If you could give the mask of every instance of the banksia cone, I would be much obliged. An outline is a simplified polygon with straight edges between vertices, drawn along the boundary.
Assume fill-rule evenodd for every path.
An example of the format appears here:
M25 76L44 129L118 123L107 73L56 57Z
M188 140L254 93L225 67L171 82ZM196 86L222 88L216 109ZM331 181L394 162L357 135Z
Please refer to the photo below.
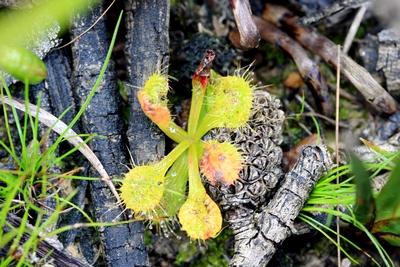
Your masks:
M242 168L242 164L241 155L233 145L227 142L221 143L213 140L206 143L205 142L203 154L200 164L200 168L202 172L208 180L212 185L216 185L218 183L226 185L230 185L234 183L239 177L239 173Z

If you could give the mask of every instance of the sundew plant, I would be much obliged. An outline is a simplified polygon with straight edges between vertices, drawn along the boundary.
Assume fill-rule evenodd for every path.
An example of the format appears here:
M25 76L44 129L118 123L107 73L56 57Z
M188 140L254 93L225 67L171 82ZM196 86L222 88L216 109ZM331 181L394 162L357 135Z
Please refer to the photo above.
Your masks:
M169 137L178 144L172 151L159 162L148 165L134 167L124 177L120 191L121 198L127 208L132 210L137 218L160 222L177 216L182 227L191 239L205 240L214 237L220 232L222 224L222 218L220 210L216 203L209 197L203 185L200 173L212 184L232 184L238 179L243 160L237 148L228 142L220 143L215 140L205 142L200 139L210 130L217 127L237 128L244 126L249 118L252 105L252 87L248 79L238 76L220 76L211 70L211 64L215 56L213 50L207 50L192 78L192 98L187 132L174 123L166 99L169 88L167 76L159 73L153 74L138 93L138 99L145 114Z

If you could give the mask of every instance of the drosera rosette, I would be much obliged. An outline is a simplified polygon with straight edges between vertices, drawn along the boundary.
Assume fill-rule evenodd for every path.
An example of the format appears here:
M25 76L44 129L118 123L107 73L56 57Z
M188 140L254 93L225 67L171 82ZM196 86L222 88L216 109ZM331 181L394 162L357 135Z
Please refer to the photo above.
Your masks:
M211 50L207 50L192 78L192 98L187 131L175 124L168 108L167 97L169 88L167 76L159 73L153 74L138 93L138 99L145 114L150 119L169 137L179 144L162 161L151 165L136 167L127 173L121 187L121 197L126 207L133 210L136 218L150 220L161 225L166 221L178 218L182 228L191 239L204 240L215 237L222 230L222 216L219 207L209 196L204 188L200 174L200 170L211 184L217 184L232 185L238 179L243 161L239 152L233 145L227 142L220 143L216 140L205 142L200 139L210 130L216 127L224 127L235 128L244 126L249 118L252 105L252 87L248 78L237 76L222 77L210 69L216 54Z

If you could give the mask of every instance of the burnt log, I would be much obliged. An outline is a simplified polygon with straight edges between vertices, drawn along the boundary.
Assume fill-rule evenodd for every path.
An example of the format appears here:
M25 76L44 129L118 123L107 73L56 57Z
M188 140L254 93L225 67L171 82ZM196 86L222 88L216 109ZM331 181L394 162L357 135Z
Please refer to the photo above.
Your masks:
M169 16L169 1L155 0L147 0L141 1L129 0L125 2L126 18L125 22L126 28L126 43L125 52L128 63L128 80L126 84L129 90L130 95L129 100L131 115L130 113L128 129L126 134L129 142L129 147L135 164L158 161L164 154L164 137L155 125L142 112L136 95L138 90L142 87L149 76L156 72L166 71L169 58L168 54L169 38L168 32Z
M97 91L82 117L82 127L86 133L98 134L89 145L103 164L109 175L114 176L121 176L126 169L123 165L126 161L126 154L124 140L122 133L123 123L120 114L120 99L116 88L115 71L111 61ZM93 28L74 42L72 48L75 96L82 105L99 75L101 67L106 57L109 42L105 18L101 18ZM143 242L143 225L139 222L115 226L103 227L99 230L104 249L105 259L108 266L144 266L149 264ZM123 211L116 201L109 188L101 181L92 181L90 185L91 199L97 222L109 222L124 220ZM79 17L74 23L71 36L75 37L88 28L99 18L103 10L101 6L91 9L85 17ZM92 170L91 175L96 176L96 172Z

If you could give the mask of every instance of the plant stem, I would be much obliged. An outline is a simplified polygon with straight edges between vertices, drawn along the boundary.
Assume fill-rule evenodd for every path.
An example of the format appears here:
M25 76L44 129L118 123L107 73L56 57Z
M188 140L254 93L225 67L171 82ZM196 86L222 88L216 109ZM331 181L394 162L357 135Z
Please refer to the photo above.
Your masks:
M189 157L188 161L189 171L189 194L188 198L197 198L195 199L202 197L206 195L206 192L204 187L202 183L199 171L198 163L197 148L197 144L192 144L189 148Z
M208 114L206 114L203 119L200 123L198 128L196 132L195 138L196 140L200 139L209 131L214 128L218 127L218 119L213 118L213 117Z
M157 164L160 169L161 169L163 174L167 172L167 171L173 164L186 150L189 146L190 145L189 141L184 141L180 143L167 155Z
M187 132L175 123L172 121L171 120L167 126L163 126L158 124L157 125L166 135L174 141L178 143L180 143L185 140L188 139L188 135Z
M162 198L160 202L160 210L157 211L157 214L169 217L175 216L182 205L185 201L186 197L186 188L188 180L188 168L187 164L188 160L188 153L186 150L174 163L168 171L166 175L165 184L165 191Z
M210 75L210 71L212 63L215 57L215 52L212 50L207 50L204 55L201 61L192 78L192 97L190 113L188 123L188 132L190 137L194 137L197 129L198 123L202 108L205 93Z
M203 86L197 77L194 77L192 83L192 96L190 113L188 123L188 130L189 136L194 136L195 133L197 129L197 126L201 111L203 103L205 92L205 86Z

